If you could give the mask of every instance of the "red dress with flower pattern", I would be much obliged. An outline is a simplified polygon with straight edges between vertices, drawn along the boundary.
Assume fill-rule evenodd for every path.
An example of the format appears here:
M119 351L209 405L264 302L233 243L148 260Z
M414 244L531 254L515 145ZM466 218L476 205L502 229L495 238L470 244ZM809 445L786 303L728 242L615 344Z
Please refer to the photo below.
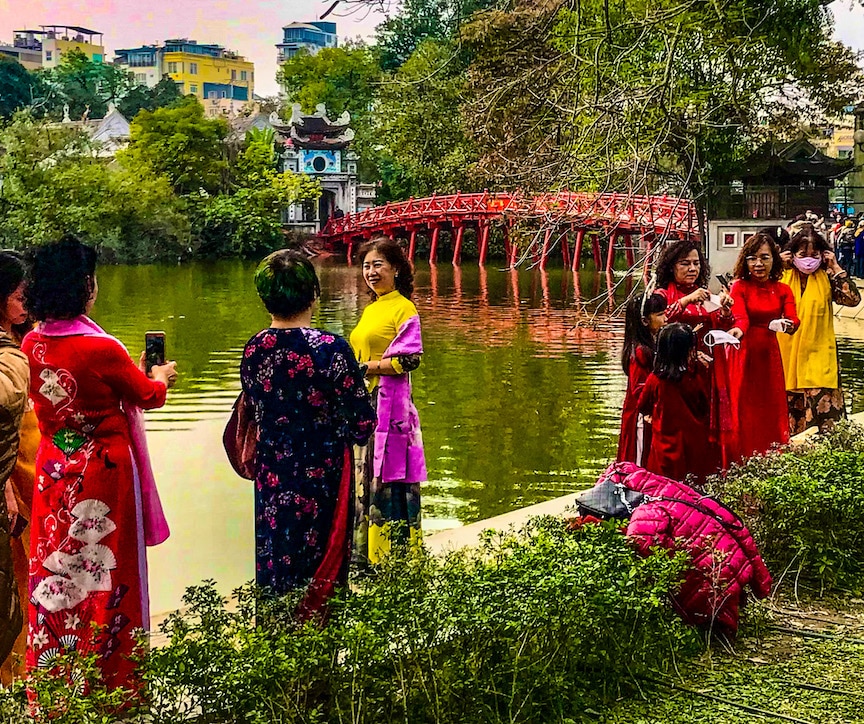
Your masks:
M95 651L107 685L135 688L134 665L129 658L135 647L134 632L149 623L146 570L141 501L130 444L130 431L120 400L148 410L165 404L166 386L143 375L116 339L85 336L51 337L32 331L21 344L30 361L31 392L41 436L36 462L36 475L31 524L30 595L27 667L51 667L56 656L72 650Z

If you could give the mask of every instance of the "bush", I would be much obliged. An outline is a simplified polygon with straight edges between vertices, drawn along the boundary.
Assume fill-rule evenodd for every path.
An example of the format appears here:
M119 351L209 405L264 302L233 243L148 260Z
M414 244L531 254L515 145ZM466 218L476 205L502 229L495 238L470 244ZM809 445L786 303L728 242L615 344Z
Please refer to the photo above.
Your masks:
M666 603L666 595L681 575L686 561L660 554L642 560L631 551L621 533L612 525L588 526L575 533L567 533L559 520L537 520L519 535L488 534L481 549L437 558L421 551L395 555L335 604L327 627L292 625L293 599L271 600L249 587L235 593L236 610L227 609L211 583L186 591L187 612L173 615L163 627L170 639L167 646L152 651L145 663L153 724L189 721L228 722L512 722L561 721L627 692L635 676L648 670L668 670L676 655L696 644L696 636L682 625Z
M724 480L716 478L711 481L711 490L744 518L776 580L791 577L817 583L821 590L836 588L860 591L864 585L864 428L845 422L829 434L814 437L812 441L786 452L776 452L752 458L742 465L731 469Z

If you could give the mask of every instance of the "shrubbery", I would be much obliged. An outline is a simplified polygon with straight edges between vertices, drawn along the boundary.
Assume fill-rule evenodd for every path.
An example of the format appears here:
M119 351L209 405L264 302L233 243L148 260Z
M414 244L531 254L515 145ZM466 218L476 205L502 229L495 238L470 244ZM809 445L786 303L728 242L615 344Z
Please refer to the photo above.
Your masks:
M686 561L660 554L643 559L635 555L614 525L590 526L568 533L559 520L541 519L516 535L489 534L481 549L438 558L424 552L397 554L335 604L327 627L292 624L293 600L265 600L253 588L240 589L228 608L211 583L187 590L184 613L172 616L164 625L170 643L151 651L142 664L150 699L146 720L158 724L185 722L435 722L564 722L632 690L634 678L648 671L669 671L675 658L698 646L697 637L673 615L665 598L682 574ZM60 722L86 721L71 715Z
M859 591L864 587L864 428L845 422L828 435L822 435L787 452L755 457L729 471L725 480L712 480L712 491L743 517L775 579L816 582L821 590L836 588Z

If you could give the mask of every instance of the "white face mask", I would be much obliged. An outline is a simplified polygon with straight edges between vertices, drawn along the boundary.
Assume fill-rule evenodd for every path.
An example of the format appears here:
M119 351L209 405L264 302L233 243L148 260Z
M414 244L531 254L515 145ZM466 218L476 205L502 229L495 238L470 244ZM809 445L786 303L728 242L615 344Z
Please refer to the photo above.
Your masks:
M730 345L736 349L740 347L740 340L727 332L720 330L711 330L705 335L704 340L705 344L708 348L712 348L718 345Z

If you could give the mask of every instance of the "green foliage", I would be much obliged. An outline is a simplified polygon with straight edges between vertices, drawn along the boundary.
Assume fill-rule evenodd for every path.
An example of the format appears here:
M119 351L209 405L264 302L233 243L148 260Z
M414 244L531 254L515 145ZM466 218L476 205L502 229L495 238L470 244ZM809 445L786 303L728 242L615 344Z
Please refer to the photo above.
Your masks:
M776 576L787 576L787 580L816 582L822 590L836 587L861 591L864 586L864 435L861 427L845 423L832 432L787 452L755 457L729 471L725 480L713 480L714 491L743 517L756 540L764 559Z
M252 256L284 247L281 219L282 210L299 201L315 199L320 193L318 183L305 176L288 172L279 173L268 169L259 175L249 176L250 185L236 189L232 194L225 194L214 197L203 205L200 234L206 245L205 250L210 254Z
M361 43L349 43L341 47L322 49L314 55L302 51L287 60L278 71L278 79L289 103L300 103L304 112L313 113L317 105L324 104L333 119L347 110L353 118L364 118L368 115L372 102L374 88L381 74L374 50Z
M407 0L401 4L399 12L387 17L376 29L376 41L380 56L381 67L386 71L394 71L404 64L425 40L446 41L458 36L460 24L478 10L490 7L496 4L495 0Z
M176 83L168 77L164 77L152 88L142 85L133 86L117 105L118 111L130 120L134 119L141 110L154 111L161 108L174 106L183 98Z
M227 123L221 118L209 119L204 116L204 108L192 97L186 97L174 106L150 111L142 110L131 124L130 148L118 155L120 162L130 168L148 168L169 178L175 190L181 194L201 193L210 194L218 193L223 187L227 167L223 142L228 132Z
M442 559L418 551L395 555L335 605L326 628L292 623L295 599L271 600L247 588L236 592L237 610L228 610L211 584L187 591L185 614L176 614L164 625L170 643L151 652L145 665L154 724L196 721L293 722L512 722L563 721L589 707L631 691L634 676L649 669L668 670L674 657L694 647L695 637L681 625L664 601L681 574L685 562L659 554L643 560L632 552L615 526L591 526L569 534L558 520L536 520L520 535L488 535L481 551L454 553Z
M33 91L36 84L36 77L32 74L22 65L16 61L4 55L0 55L0 119L8 119L17 110L24 108L32 102Z
M134 712L138 702L135 694L123 688L107 688L103 682L97 650L86 653L72 652L55 656L51 668L36 668L26 681L16 680L10 688L0 688L0 720L7 724L25 724L29 722L59 724L107 724L120 721L132 721L125 718ZM28 702L28 692L33 696Z
M380 170L386 196L393 198L421 197L437 192L473 191L466 181L466 172L474 159L474 146L467 140L463 129L460 109L464 99L465 79L455 58L455 49L446 43L428 40L423 42L399 70L386 79L379 92L375 116L375 133Z
M74 49L65 54L57 67L42 71L42 77L53 90L53 95L50 114L58 121L62 116L64 104L68 105L71 118L78 119L86 112L90 118L102 118L107 112L107 102L119 102L135 85L132 75L116 66L92 60L78 49Z
M0 239L5 247L19 248L54 240L68 232L77 234L97 247L107 258L140 261L186 253L188 245L188 226L180 202L174 195L166 178L146 170L113 166L100 156L88 136L79 130L57 127L24 113L18 115L0 134L0 146L7 152L0 157L0 176L3 180L0 196Z
M474 121L469 128L482 156L475 172L485 185L502 183L545 189L566 186L644 190L673 189L701 197L716 181L736 172L742 160L773 133L787 133L798 120L833 112L853 101L861 86L861 75L851 50L833 41L830 14L825 3L809 0L732 0L721 3L692 3L685 0L626 0L614 3L598 0L576 3L517 0L509 10L477 13L461 35L474 59L469 72L471 100L464 110Z

